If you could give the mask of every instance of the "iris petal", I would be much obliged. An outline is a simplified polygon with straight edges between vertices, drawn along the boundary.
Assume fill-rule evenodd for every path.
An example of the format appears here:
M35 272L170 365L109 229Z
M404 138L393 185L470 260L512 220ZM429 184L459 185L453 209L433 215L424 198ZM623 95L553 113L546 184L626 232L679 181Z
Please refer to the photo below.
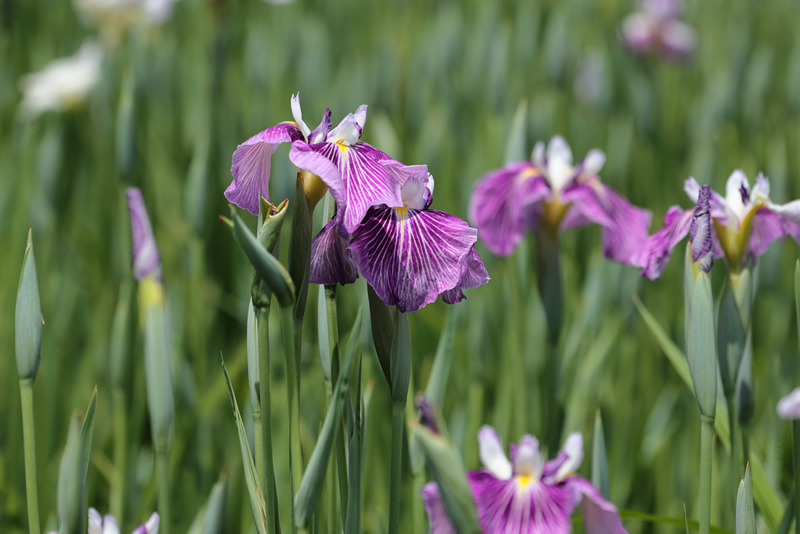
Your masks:
M462 272L460 281L455 287L442 293L442 297L445 302L449 304L457 303L466 298L462 289L471 289L487 283L490 279L482 260L473 246L462 263Z
M605 500L598 490L588 481L580 477L574 476L564 480L560 486L571 492L573 501L576 505L582 502L585 527L586 534L627 534L615 505Z
M457 534L454 529L447 514L436 483L431 482L424 485L421 491L424 506L429 518L430 528L430 534Z
M800 388L795 388L791 393L781 398L777 405L776 409L778 416L784 419L800 419Z
M413 312L434 301L439 294L456 286L461 278L461 265L477 238L477 232L460 219L446 213L432 210L396 209L381 206L371 208L353 234L350 246L361 273L387 305L396 305L401 312Z
M134 278L138 282L148 276L152 276L161 281L162 273L159 252L140 188L127 188L126 195L130 219L132 252L132 267Z
M259 196L269 200L269 191L268 187L271 167L271 157L280 143L298 140L304 142L303 134L295 123L289 122L283 122L259 133L238 146L232 157L231 173L234 179L224 193L230 202L251 213L257 215L259 206Z
M694 210L683 210L678 206L672 206L665 216L664 226L649 238L645 243L638 261L643 268L642 275L652 280L658 279L661 275L675 246L688 234Z
M333 218L312 241L311 250L309 283L332 285L339 283L343 285L355 282L358 277L358 271L345 239L339 232Z

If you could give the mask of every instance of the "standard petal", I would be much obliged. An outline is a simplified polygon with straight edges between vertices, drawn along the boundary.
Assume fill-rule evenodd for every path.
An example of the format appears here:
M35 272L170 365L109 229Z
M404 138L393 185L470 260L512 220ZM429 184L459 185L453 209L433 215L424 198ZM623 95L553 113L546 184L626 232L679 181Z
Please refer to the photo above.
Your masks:
M308 141L310 133L310 130L303 120L302 117L302 113L299 98L299 93L291 97L291 108L294 120L303 135L304 139Z
M695 51L697 44L697 38L696 31L690 26L680 21L674 19L665 21L661 25L659 33L659 44L661 49L665 55L671 58L680 60L690 58Z
M333 218L312 241L311 250L309 282L317 284L334 285L338 283L343 285L355 282L358 277L358 271L347 242L338 229Z
M555 191L559 191L568 184L574 175L574 170L572 166L573 156L571 149L566 141L563 137L556 135L549 142L547 148L547 178L551 188Z
M672 206L665 216L664 226L646 241L637 262L643 267L641 275L652 280L658 279L661 275L675 246L688 234L694 210L683 210L678 206Z
M332 123L331 122L331 112L329 108L327 108L320 123L316 129L309 134L309 144L316 144L324 141L330 131Z
M596 177L582 177L562 192L562 201L572 204L561 224L562 229L577 226L588 221L594 222L603 226L603 239L604 253L607 258L626 264L639 266L638 259L642 249L648 238L648 231L652 216L650 211L631 205L629 201L610 187L604 184Z
M621 521L618 510L615 505L605 500L597 489L588 481L580 477L574 476L564 480L561 485L572 493L573 503L581 502L583 506L584 521L586 534L623 534L627 533Z
M103 534L103 519L101 515L97 510L92 507L90 507L88 511L88 534Z
M238 146L232 157L232 163L231 172L233 180L225 192L226 198L232 203L256 215L258 215L259 199L262 196L269 201L269 191L268 187L271 167L271 157L280 143L299 140L304 142L304 136L297 124L290 122L283 122L259 133Z
M487 534L511 533L530 534L569 534L571 525L570 516L574 508L571 504L571 496L568 490L557 485L552 485L520 477L515 477L509 480L500 480L488 471L475 471L467 474L472 491L478 506L478 512L482 527Z
M540 451L540 446L538 441L535 437L528 435L524 435L521 439L517 447L513 460L513 471L515 475L529 477L536 481L540 479L542 475L544 467L544 461Z
M584 455L582 434L579 432L573 432L568 437L561 452L559 453L559 457L563 456L565 459L558 467L555 477L556 481L561 481L569 475L576 472L582 463Z
M491 251L500 256L506 256L512 253L516 245L523 237L529 226L525 208L547 197L550 193L550 189L545 178L541 175L540 170L529 162L522 162L512 164L486 175L477 183L470 200L469 219L477 228L481 239Z
M460 280L462 262L477 239L477 232L460 219L446 213L432 210L424 211L403 208L397 209L382 206L370 209L363 221L353 233L350 246L356 263L362 275L387 305L396 305L401 312L413 312L434 301L439 294L456 286Z
M462 289L471 289L487 283L490 279L482 260L473 246L462 264L462 271L461 278L457 286L450 290L445 291L442 295L443 300L449 304L457 303L466 298Z
M346 145L355 145L359 140L361 136L363 127L366 120L367 106L362 104L357 110L355 114L349 114L343 118L337 127L330 131L326 139L329 143L342 143Z
M505 454L500 436L493 427L486 425L479 430L478 434L479 456L484 467L496 476L499 480L509 480L512 476L512 466Z
M789 419L791 420L800 419L800 387L793 389L792 392L780 399L777 404L776 409L778 416L784 419Z
M604 152L598 149L592 149L581 162L576 170L580 173L593 174L597 174L603 167L606 161L606 156Z
M132 268L134 277L137 283L149 275L161 280L162 274L159 251L155 239L142 194L139 188L128 188L126 194L130 220L132 252Z
M426 484L422 487L421 494L424 506L428 516L430 525L430 534L457 534L451 523L440 496L437 484L434 481Z

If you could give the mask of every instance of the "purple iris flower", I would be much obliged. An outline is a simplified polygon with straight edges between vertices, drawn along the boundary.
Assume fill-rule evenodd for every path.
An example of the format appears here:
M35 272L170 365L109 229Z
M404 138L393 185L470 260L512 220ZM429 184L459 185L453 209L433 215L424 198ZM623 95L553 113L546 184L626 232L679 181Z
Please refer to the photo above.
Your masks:
M121 534L116 519L111 515L101 516L99 512L93 508L89 508L88 534ZM132 534L157 534L159 529L159 515L154 512L146 522L135 529Z
M617 508L603 498L599 491L588 481L574 474L583 459L583 441L580 433L570 434L563 448L553 460L543 461L536 438L526 434L519 443L510 445L511 461L505 455L500 437L492 427L484 426L478 433L479 453L485 469L469 472L468 477L482 527L486 534L520 533L525 534L568 534L571 529L571 516L582 503L586 534L621 534L626 532L621 522ZM424 486L421 492L430 521L432 534L449 534L455 532L446 514L436 483L432 482Z
M133 274L135 279L138 283L149 276L159 281L162 281L162 270L159 252L148 215L141 191L137 188L128 188L126 192L130 220L132 244L132 258Z
M763 254L774 240L791 236L800 243L800 199L784 205L773 204L769 198L769 180L761 174L757 176L755 185L751 188L744 173L737 169L728 178L725 198L709 189L709 212L712 223L710 229L713 257L725 258L729 271L739 272L748 258L756 259ZM663 228L651 236L643 248L639 262L643 266L642 276L655 280L660 277L674 248L690 230L694 209L683 210L678 206L671 206L666 214ZM703 188L691 176L684 184L684 190L693 202L698 202Z
M489 173L478 182L472 196L470 208L470 220L477 226L480 237L489 249L501 256L509 255L528 230L554 232L595 222L603 227L604 252L606 257L627 264L634 264L641 246L647 239L651 215L649 211L633 206L621 195L601 181L597 174L605 163L605 153L596 149L591 150L584 159L574 166L571 148L561 136L554 136L545 150L544 142L538 142L533 149L532 161L516 162Z
M696 48L697 39L695 29L679 20L682 10L682 3L678 0L643 0L640 4L640 10L633 13L624 20L621 26L621 35L628 48L638 54L657 53L671 59L681 60L689 58Z

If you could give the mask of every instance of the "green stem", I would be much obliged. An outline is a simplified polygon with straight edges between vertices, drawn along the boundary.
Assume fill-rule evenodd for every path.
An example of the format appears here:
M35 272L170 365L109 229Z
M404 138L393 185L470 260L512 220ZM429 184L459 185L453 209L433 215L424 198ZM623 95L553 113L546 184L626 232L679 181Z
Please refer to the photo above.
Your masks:
M338 316L338 309L336 297L336 285L324 285L328 331L328 343L331 361L331 383L336 385L339 375L340 360L339 349ZM338 481L341 510L341 517L346 516L348 495L347 464L346 452L348 448L346 438L346 428L344 418L342 421L341 438L334 441L334 453L336 457Z
M294 505L294 497L296 489L300 487L302 479L302 458L299 428L299 378L297 362L295 356L295 350L294 337L295 333L294 322L294 312L293 307L281 308L281 322L284 345L284 352L286 369L288 405L290 450L289 455L290 481L290 514L292 526L292 532L296 532Z
M156 462L156 470L160 523L159 532L162 534L171 534L170 480L169 459L169 449L165 438L157 439L155 444Z
M712 476L712 458L713 446L714 418L701 415L701 446L700 469L700 483L699 492L700 503L699 526L699 534L710 534L710 528L711 498Z
M794 420L792 424L793 450L794 480L795 509L796 525L800 525L800 421ZM795 528L800 530L800 526Z
M401 496L402 482L401 484L403 437L405 422L405 396L401 395L403 397L402 401L393 402L392 409L391 459L390 492L389 529L389 534L395 534L399 533Z
M260 428L255 429L256 441L257 470L262 479L262 489L264 496L267 518L266 516L267 533L273 534L278 520L278 512L275 504L277 500L275 489L271 428L270 369L269 338L269 306L261 306L256 309L256 315L258 334L257 340L259 367L259 401L260 409L259 418ZM254 422L256 416L254 411ZM259 455L259 444L261 448Z
M33 379L24 379L19 381L21 400L23 431L24 453L29 530L31 534L40 534L37 481L33 400Z
M121 525L124 521L127 468L127 426L128 422L124 389L120 387L115 387L113 393L113 401L114 421L113 419L115 477L110 489L110 512Z

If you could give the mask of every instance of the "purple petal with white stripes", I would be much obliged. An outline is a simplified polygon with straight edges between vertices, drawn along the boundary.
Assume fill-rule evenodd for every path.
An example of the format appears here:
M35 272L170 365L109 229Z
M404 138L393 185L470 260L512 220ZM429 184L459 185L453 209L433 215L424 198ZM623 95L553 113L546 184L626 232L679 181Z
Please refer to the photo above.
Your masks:
M135 280L139 282L146 277L151 276L159 280L163 278L159 252L142 195L141 190L137 188L128 188L126 192L127 202L130 218L132 249L132 269Z
M226 198L232 203L256 215L258 214L259 199L260 195L269 200L269 183L271 164L271 157L280 143L299 140L304 143L303 134L295 122L283 122L257 134L238 146L232 157L232 163L231 172L233 180L225 192Z
M547 197L550 193L550 188L546 180L536 166L530 162L514 163L486 175L477 183L471 198L469 212L469 219L477 228L481 239L491 251L500 256L506 256L512 253L515 247L532 223L525 208Z
M691 247L692 258L695 263L700 262L700 268L705 272L709 272L713 264L713 256L712 251L713 243L712 239L713 229L710 212L710 187L707 185L703 185L699 192L697 205L692 216L689 233L689 239Z
M748 252L752 257L757 258L766 252L771 243L779 238L783 238L787 235L791 235L793 230L796 233L799 228L772 211L766 207L760 207L754 215L752 220L751 231L748 243Z
M401 312L413 312L434 301L439 294L455 287L461 280L463 262L477 239L477 231L458 218L443 212L379 206L371 208L362 222L353 233L350 245L355 261L364 277L388 306L396 305Z
M663 272L674 248L689 232L694 210L683 210L678 206L672 206L665 215L664 226L649 238L645 243L638 261L643 268L641 275L652 280L658 279Z
M562 230L590 222L597 223L603 227L603 244L605 257L629 265L639 265L638 261L642 248L647 240L652 215L650 211L634 206L624 197L608 186L604 184L596 176L580 177L562 191L562 201L571 205L561 224Z
M433 481L424 485L421 491L424 506L428 516L430 525L430 534L457 534L451 523L446 511L438 489L438 485Z
M479 255L473 246L462 263L462 272L460 281L455 287L442 293L442 297L445 302L449 304L455 304L466 298L462 289L471 289L487 283L490 279L487 271Z
M311 145L295 142L289 157L298 166L320 177L327 185L338 205L337 221L349 235L355 230L371 207L383 204L393 207L403 207L401 188L410 175L428 177L427 167L423 165L405 166L367 143L359 142L353 145L327 142Z
M626 530L622 524L618 510L615 505L605 500L598 490L588 481L580 477L574 476L564 479L561 485L571 491L575 503L582 503L583 507L585 534L626 534Z
M317 284L334 285L338 283L343 285L353 283L358 277L358 271L346 239L342 236L333 219L326 224L326 225L312 241L311 250L309 282Z

